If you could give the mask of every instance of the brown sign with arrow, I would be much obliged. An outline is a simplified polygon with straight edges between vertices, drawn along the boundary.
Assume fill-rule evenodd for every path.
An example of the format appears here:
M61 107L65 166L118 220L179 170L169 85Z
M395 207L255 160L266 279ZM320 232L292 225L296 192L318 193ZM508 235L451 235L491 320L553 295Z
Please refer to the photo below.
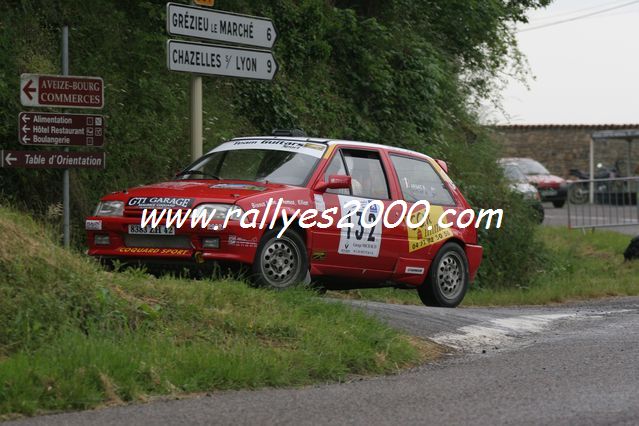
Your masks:
M44 168L48 169L53 168L63 169L74 168L82 168L103 169L105 166L105 153L81 152L64 152L42 151L24 151L0 150L0 167L5 168Z
M50 113L30 112L20 112L19 117L19 140L22 145L40 145L100 147L104 146L104 117L99 115Z
M83 108L101 109L104 105L104 86L102 78L97 77L21 74L20 98L23 106L40 107Z

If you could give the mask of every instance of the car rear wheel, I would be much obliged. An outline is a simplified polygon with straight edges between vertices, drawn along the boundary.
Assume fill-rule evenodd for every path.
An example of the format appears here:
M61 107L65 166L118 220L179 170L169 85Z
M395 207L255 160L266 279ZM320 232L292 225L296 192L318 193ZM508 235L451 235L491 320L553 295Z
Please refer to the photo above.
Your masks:
M253 267L254 282L259 285L276 289L286 289L300 283L306 283L310 282L308 259L304 241L298 233L292 230L285 232L280 239L276 237L280 229L266 231L258 247Z
M555 208L562 208L564 205L566 201L567 200L559 200L557 201L553 201L552 203Z
M426 306L432 306L453 308L459 305L463 299L467 291L469 284L469 274L468 261L464 250L457 244L452 241L443 245L440 249L430 267L426 282L418 287L418 293L421 300Z

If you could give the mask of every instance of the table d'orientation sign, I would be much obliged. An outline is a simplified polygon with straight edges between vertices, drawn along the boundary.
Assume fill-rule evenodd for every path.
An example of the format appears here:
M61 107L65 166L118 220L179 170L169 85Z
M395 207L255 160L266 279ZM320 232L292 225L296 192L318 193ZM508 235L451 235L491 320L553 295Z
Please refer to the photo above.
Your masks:
M26 151L0 150L0 167L5 168L45 168L50 169L55 168L59 169L80 168L101 169L105 168L105 153L83 152L71 152L63 151L59 152L49 151Z

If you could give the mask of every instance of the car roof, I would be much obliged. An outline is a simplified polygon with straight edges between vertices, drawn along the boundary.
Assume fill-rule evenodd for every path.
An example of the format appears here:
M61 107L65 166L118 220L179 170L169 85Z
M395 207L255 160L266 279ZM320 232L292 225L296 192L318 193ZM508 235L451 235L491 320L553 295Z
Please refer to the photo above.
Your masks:
M249 137L243 137L233 138L232 141L247 140L253 140L257 139L264 140L284 140L298 142L307 142L325 144L328 146L338 145L345 146L365 146L375 148L379 148L395 152L403 153L432 160L432 157L422 153L404 148L380 144L368 142L346 140L322 138L306 137L273 136L272 136L253 136Z

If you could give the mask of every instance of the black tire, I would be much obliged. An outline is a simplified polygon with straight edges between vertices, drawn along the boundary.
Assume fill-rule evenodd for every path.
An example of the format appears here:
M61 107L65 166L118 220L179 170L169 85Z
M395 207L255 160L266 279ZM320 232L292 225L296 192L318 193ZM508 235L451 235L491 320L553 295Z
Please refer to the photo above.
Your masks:
M567 200L555 200L557 201L552 201L553 206L556 208L562 208L564 205L566 201Z
M573 184L569 187L568 194L568 198L571 204L585 204L589 199L589 190L588 185L580 184Z
M281 238L277 238L280 229L266 231L257 247L256 256L252 268L252 278L256 285L281 290L286 289L301 283L306 284L310 283L309 263L305 243L301 236L293 230L286 231Z
M450 242L443 245L440 249L432 263L429 270L426 281L418 288L418 293L421 300L424 305L429 306L453 308L459 305L463 299L468 289L469 283L469 273L468 260L462 247L458 243Z

